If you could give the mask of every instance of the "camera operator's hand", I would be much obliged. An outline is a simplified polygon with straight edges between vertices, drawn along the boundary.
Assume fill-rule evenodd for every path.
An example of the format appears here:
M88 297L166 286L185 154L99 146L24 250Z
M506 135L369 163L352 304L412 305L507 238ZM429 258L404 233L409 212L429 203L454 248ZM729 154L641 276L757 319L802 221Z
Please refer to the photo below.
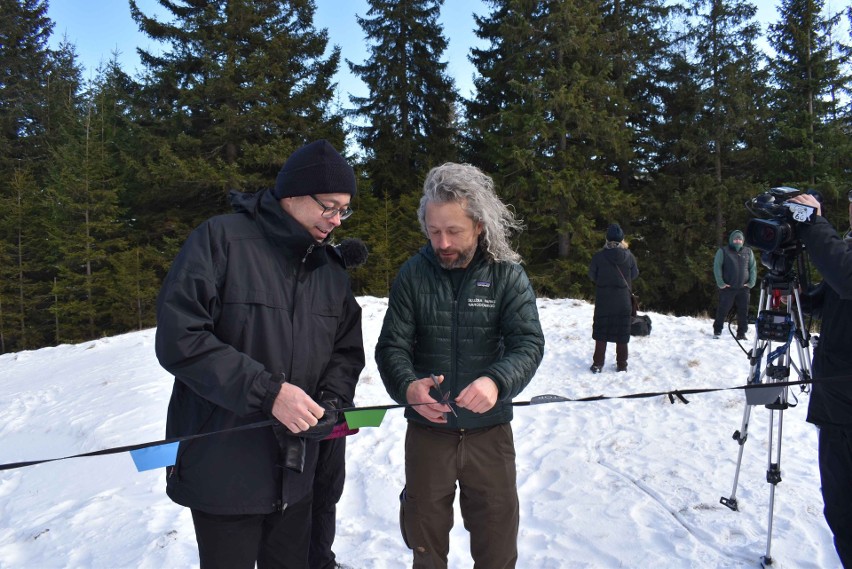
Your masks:
M786 201L793 202L808 206L815 208L816 215L821 215L821 206L818 200L813 196L809 194L801 194L797 196Z

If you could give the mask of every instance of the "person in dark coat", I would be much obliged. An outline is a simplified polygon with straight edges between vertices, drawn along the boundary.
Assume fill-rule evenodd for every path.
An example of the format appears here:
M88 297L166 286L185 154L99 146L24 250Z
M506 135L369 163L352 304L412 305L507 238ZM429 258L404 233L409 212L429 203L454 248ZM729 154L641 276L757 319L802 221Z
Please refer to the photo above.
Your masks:
M639 273L636 261L624 242L624 232L618 224L614 223L609 226L606 232L606 241L604 247L593 256L589 269L589 277L596 285L593 325L593 338L595 342L593 361L590 370L594 373L600 373L604 366L607 342L616 342L616 361L617 371L627 371L632 307L631 295L633 281L638 277Z
M713 267L715 281L719 290L719 301L713 327L714 338L719 338L726 318L732 307L736 306L737 318L737 332L736 339L745 341L748 324L748 311L750 291L756 284L757 274L757 268L753 251L748 247L744 247L744 236L740 230L735 230L730 233L727 247L720 247L715 254Z
M253 194L230 193L235 212L208 219L190 234L170 269L157 299L156 355L161 365L175 377L166 423L167 439L225 430L230 432L180 442L175 464L166 469L166 492L174 502L191 509L202 568L270 568L303 569L308 565L312 488L320 440L332 431L340 401L353 401L355 384L365 362L361 326L361 310L354 297L342 259L330 242L330 233L352 213L349 205L356 188L354 171L329 143L321 139L295 151L280 170L274 188ZM274 426L234 429L274 419Z
M831 225L821 214L820 202L813 196L804 194L790 200L816 208L817 217L812 224L801 223L796 226L797 235L804 245L811 263L819 272L824 280L805 296L802 303L810 306L810 311L821 319L820 335L813 356L812 372L815 382L812 387L806 421L819 426L819 466L825 518L833 534L836 551L844 568L852 569L852 349L852 239L842 239ZM849 194L849 220L852 227L852 190Z

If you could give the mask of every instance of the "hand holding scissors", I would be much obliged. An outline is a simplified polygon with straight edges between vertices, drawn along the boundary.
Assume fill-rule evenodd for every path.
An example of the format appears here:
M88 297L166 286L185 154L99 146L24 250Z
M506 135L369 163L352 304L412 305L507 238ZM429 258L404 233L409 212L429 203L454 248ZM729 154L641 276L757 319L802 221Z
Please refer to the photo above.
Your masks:
M436 423L447 423L445 413L451 412L456 413L448 403L449 393L443 397L443 401L438 400L429 392L433 388L437 389L438 393L442 395L440 389L440 384L444 378L443 374L438 376L432 375L413 381L409 386L406 392L406 398L409 404L413 405L413 409L431 422Z

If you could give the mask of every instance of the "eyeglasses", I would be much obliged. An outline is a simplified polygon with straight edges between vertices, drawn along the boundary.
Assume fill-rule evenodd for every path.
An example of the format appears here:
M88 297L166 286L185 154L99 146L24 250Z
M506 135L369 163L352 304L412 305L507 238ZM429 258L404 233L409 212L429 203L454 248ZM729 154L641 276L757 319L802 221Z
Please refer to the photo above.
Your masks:
M353 214L353 210L348 205L344 208L336 208L324 205L315 195L309 195L319 206L323 208L322 217L330 220L338 214L341 221L346 219Z

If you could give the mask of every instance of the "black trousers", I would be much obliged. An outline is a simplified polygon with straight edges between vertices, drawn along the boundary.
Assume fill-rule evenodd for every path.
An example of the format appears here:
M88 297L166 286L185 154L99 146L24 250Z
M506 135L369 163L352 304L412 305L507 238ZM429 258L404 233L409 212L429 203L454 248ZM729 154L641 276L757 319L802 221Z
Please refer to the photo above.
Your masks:
M736 288L729 287L719 290L719 302L713 326L714 334L719 335L722 331L726 318L732 307L736 306L737 322L737 335L745 335L748 328L748 313L750 290L748 287Z
M192 509L192 514L199 551L200 569L254 569L256 561L258 569L304 569L307 563L310 535L311 497L309 493L302 501L287 507L284 512L254 515L214 515Z
M336 506L342 495L345 479L345 436L333 439L321 441L319 445L319 454L314 481L313 490L312 520L309 555L309 569L334 569L336 562L335 555L332 550L336 528Z
M596 340L593 356L593 364L599 367L603 367L605 362L605 358L607 346L607 342ZM616 343L616 357L617 369L626 369L627 367L628 354L629 352L627 343Z
M852 430L827 428L822 427L819 434L819 462L822 494L824 503L824 514L828 525L833 532L836 551L845 569L852 569Z

